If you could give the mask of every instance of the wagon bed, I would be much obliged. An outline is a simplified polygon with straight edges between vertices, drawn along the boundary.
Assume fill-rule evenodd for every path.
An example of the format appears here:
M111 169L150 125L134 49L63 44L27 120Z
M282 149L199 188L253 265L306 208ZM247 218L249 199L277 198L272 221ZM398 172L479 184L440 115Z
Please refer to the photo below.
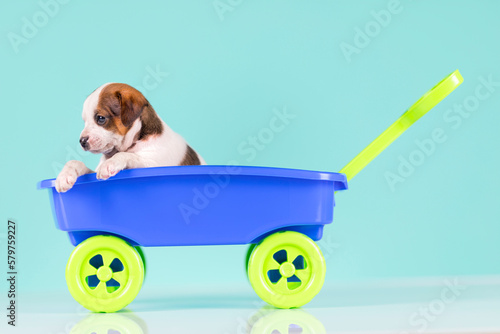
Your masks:
M321 238L324 225L333 222L334 191L347 189L347 180L344 174L279 168L238 166L176 166L125 170L105 182L96 179L95 173L81 176L70 191L59 194L54 187L55 179L41 181L38 188L52 188L50 192L57 227L69 233L71 242L75 245L94 235L110 234L122 237L133 245L150 246L220 245L256 243L269 234L281 230L297 231L307 235L315 241Z

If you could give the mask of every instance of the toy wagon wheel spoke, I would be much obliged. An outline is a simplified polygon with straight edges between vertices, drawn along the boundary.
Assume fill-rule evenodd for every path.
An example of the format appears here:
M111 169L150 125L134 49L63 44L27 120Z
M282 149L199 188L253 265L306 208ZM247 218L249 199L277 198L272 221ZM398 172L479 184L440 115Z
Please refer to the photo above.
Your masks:
M282 276L274 286L275 290L285 294L289 291L288 286L287 278Z
M117 281L120 285L121 286L123 286L126 282L128 274L127 276L125 273L125 271L121 271L113 274L113 279Z
M265 269L268 271L273 270L279 270L280 266L280 265L276 260L272 259L272 260L267 262Z
M93 294L97 297L102 298L106 298L108 294L106 283L107 282L101 281L100 281L96 288L93 290Z
M91 276L96 274L97 270L97 269L88 262L86 262L82 267L81 275L86 278L86 277Z
M103 265L109 267L115 258L117 257L114 252L107 250L102 250L100 253L102 257L103 261Z
M297 249L296 245L287 245L287 247L285 247L285 249L287 253L287 262L293 263L299 256L303 256L301 251L298 249Z
M300 280L303 284L307 283L309 281L311 274L311 268L310 266L305 269L299 269L295 271L295 274Z

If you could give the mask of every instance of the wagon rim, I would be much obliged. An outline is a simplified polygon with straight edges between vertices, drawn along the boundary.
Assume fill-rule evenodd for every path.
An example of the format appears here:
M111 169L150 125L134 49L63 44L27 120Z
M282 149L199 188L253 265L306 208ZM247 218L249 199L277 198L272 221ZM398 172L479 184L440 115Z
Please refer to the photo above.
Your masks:
M138 251L122 239L112 236L94 236L79 244L72 252L66 268L66 279L69 291L72 295L81 305L94 312L114 312L123 308L133 300L141 289L144 276L144 263Z
M323 255L314 241L305 235L297 232L287 231L273 234L265 239L253 249L248 262L248 277L252 286L261 299L278 308L292 308L302 306L311 301L320 290L324 282L326 267Z

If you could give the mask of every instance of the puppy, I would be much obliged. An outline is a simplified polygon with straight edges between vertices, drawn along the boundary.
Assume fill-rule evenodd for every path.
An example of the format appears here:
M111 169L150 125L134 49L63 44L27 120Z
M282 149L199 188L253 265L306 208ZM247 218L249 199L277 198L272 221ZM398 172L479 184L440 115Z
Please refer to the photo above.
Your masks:
M84 150L103 155L96 169L96 175L98 179L107 179L124 169L149 167L183 165L201 165L206 163L202 157L190 147L182 137L173 131L159 117L146 98L136 89L126 84L118 83L107 83L98 88L88 96L83 105L83 111L82 115L85 125L80 137L80 144ZM80 161L72 160L65 165L56 180L55 184L57 192L66 192L73 186L79 176L93 172Z

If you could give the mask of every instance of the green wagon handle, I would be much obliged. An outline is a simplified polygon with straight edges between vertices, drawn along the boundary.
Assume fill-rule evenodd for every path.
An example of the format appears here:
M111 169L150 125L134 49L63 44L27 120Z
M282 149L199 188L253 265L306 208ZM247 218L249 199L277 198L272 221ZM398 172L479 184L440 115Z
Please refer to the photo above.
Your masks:
M415 103L399 118L361 152L343 168L340 172L346 175L347 180L349 181L356 175L396 139L413 124L441 101L454 90L463 82L463 78L457 69L442 80L424 95Z

